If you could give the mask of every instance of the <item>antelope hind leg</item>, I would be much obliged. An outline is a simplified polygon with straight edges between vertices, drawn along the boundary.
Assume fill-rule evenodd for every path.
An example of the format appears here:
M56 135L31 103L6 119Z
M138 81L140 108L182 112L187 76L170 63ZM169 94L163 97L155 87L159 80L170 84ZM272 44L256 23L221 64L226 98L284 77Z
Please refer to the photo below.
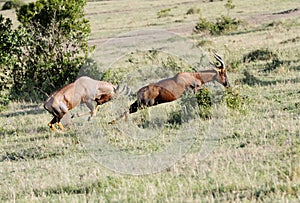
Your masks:
M84 116L92 114L89 112L85 112L80 114L78 113L74 114L70 117L73 118Z

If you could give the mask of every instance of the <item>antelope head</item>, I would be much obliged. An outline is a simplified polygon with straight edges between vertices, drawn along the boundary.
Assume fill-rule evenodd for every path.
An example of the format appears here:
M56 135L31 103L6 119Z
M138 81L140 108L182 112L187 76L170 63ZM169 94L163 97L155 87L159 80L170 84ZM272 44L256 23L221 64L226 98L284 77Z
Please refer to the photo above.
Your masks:
M219 63L211 63L214 67L217 72L216 81L223 85L223 86L227 88L230 87L229 81L226 73L226 70L224 62L220 56L221 55L218 55L215 51L214 53L214 57L217 61Z

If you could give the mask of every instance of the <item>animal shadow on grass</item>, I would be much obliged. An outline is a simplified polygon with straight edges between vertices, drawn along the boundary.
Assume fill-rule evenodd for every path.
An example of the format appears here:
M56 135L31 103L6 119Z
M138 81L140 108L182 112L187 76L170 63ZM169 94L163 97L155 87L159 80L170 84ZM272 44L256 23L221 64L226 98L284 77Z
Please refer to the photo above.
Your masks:
M34 115L41 114L46 111L41 107L38 105L31 105L29 106L25 106L29 109L24 109L22 108L21 110L17 110L12 112L0 113L0 117L11 117L25 115ZM31 108L28 108L29 107Z

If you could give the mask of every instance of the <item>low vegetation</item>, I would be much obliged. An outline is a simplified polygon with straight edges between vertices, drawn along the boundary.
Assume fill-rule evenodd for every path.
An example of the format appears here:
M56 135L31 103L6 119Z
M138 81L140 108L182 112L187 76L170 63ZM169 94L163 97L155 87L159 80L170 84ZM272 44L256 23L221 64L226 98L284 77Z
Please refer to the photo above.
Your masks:
M220 17L216 17L215 22L212 22L205 18L201 16L198 21L194 29L195 32L198 33L204 32L208 32L212 35L219 35L234 31L236 31L241 23L241 21L235 18L230 17L229 14L230 10L234 9L236 5L233 5L232 0L227 0L227 2L224 6L227 10L227 15L221 15Z
M43 109L41 101L12 101L9 89L14 84L6 73L10 73L10 69L1 69L0 74L0 103L4 106L0 116L0 201L37 202L230 202L298 202L300 197L300 125L299 121L300 109L299 91L300 87L300 47L299 32L300 24L298 2L293 0L270 0L267 5L263 0L245 1L184 1L180 0L166 1L149 1L131 0L127 1L95 1L87 3L84 11L91 26L90 45L98 45L93 54L83 61L84 66L77 75L88 75L100 79L127 84L131 91L102 106L94 119L88 122L86 117L72 118L68 113L62 122L69 129L63 133L52 133L47 125L52 116ZM116 125L107 124L126 110L135 98L136 90L145 85L170 76L179 71L195 71L201 69L209 69L209 53L211 49L217 50L226 63L231 86L228 90L215 83L205 85L198 94L187 94L177 101L145 109L131 115L128 122L122 120ZM118 59L108 68L97 60L103 53L103 46L108 49L106 40L132 30L158 29L171 30L195 43L190 47L198 57L203 52L207 57L199 57L196 64L191 65L179 57L153 48L131 51ZM192 31L198 22L200 13L207 22L215 24L216 17L222 14L236 20L241 19L243 25L233 32L229 31L217 34L198 34ZM14 10L5 10L1 19L1 50L13 47L19 42L13 33L19 29L10 25L17 22ZM11 64L15 58L9 58L3 50L0 54L0 64ZM158 154L162 156L153 165L147 162ZM83 106L76 109L71 113L84 112L88 109ZM177 152L182 154L170 164L169 162ZM172 10L160 13L158 12L168 8ZM191 14L187 15L187 11L192 8ZM201 8L201 12L197 14L197 8Z
M215 22L211 22L204 18L200 18L197 24L196 25L194 30L196 33L208 31L211 35L219 35L227 33L233 31L237 30L241 22L238 20L234 18L232 18L228 16L221 15L221 17L217 17L215 20Z

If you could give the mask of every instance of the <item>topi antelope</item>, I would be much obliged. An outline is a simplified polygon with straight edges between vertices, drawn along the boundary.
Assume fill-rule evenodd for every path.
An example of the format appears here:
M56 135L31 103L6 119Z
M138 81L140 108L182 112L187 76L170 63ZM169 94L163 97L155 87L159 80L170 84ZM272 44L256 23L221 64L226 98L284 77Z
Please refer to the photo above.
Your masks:
M65 86L51 94L44 104L44 108L50 113L54 116L48 125L52 130L57 131L55 125L56 123L61 130L65 130L61 122L60 121L67 112L82 103L85 103L90 110L90 115L89 119L96 115L96 111L97 112L100 105L110 100L115 96L116 92L115 86L110 83L102 81L95 80L85 76L79 78L72 83ZM97 103L95 108L93 103L94 101ZM85 115L85 113L81 115Z
M143 87L137 92L137 100L131 105L129 109L129 114L137 112L139 108L154 106L159 104L173 101L178 99L187 89L191 89L195 92L197 92L203 84L213 81L217 81L225 87L227 88L230 86L226 72L225 65L221 57L216 53L214 53L214 58L219 62L219 66L211 62L215 69L189 73L190 72L182 72L177 74L171 78L164 79L156 83L153 83ZM125 112L116 119L110 122L111 125L115 123L125 116L127 121L128 112Z

